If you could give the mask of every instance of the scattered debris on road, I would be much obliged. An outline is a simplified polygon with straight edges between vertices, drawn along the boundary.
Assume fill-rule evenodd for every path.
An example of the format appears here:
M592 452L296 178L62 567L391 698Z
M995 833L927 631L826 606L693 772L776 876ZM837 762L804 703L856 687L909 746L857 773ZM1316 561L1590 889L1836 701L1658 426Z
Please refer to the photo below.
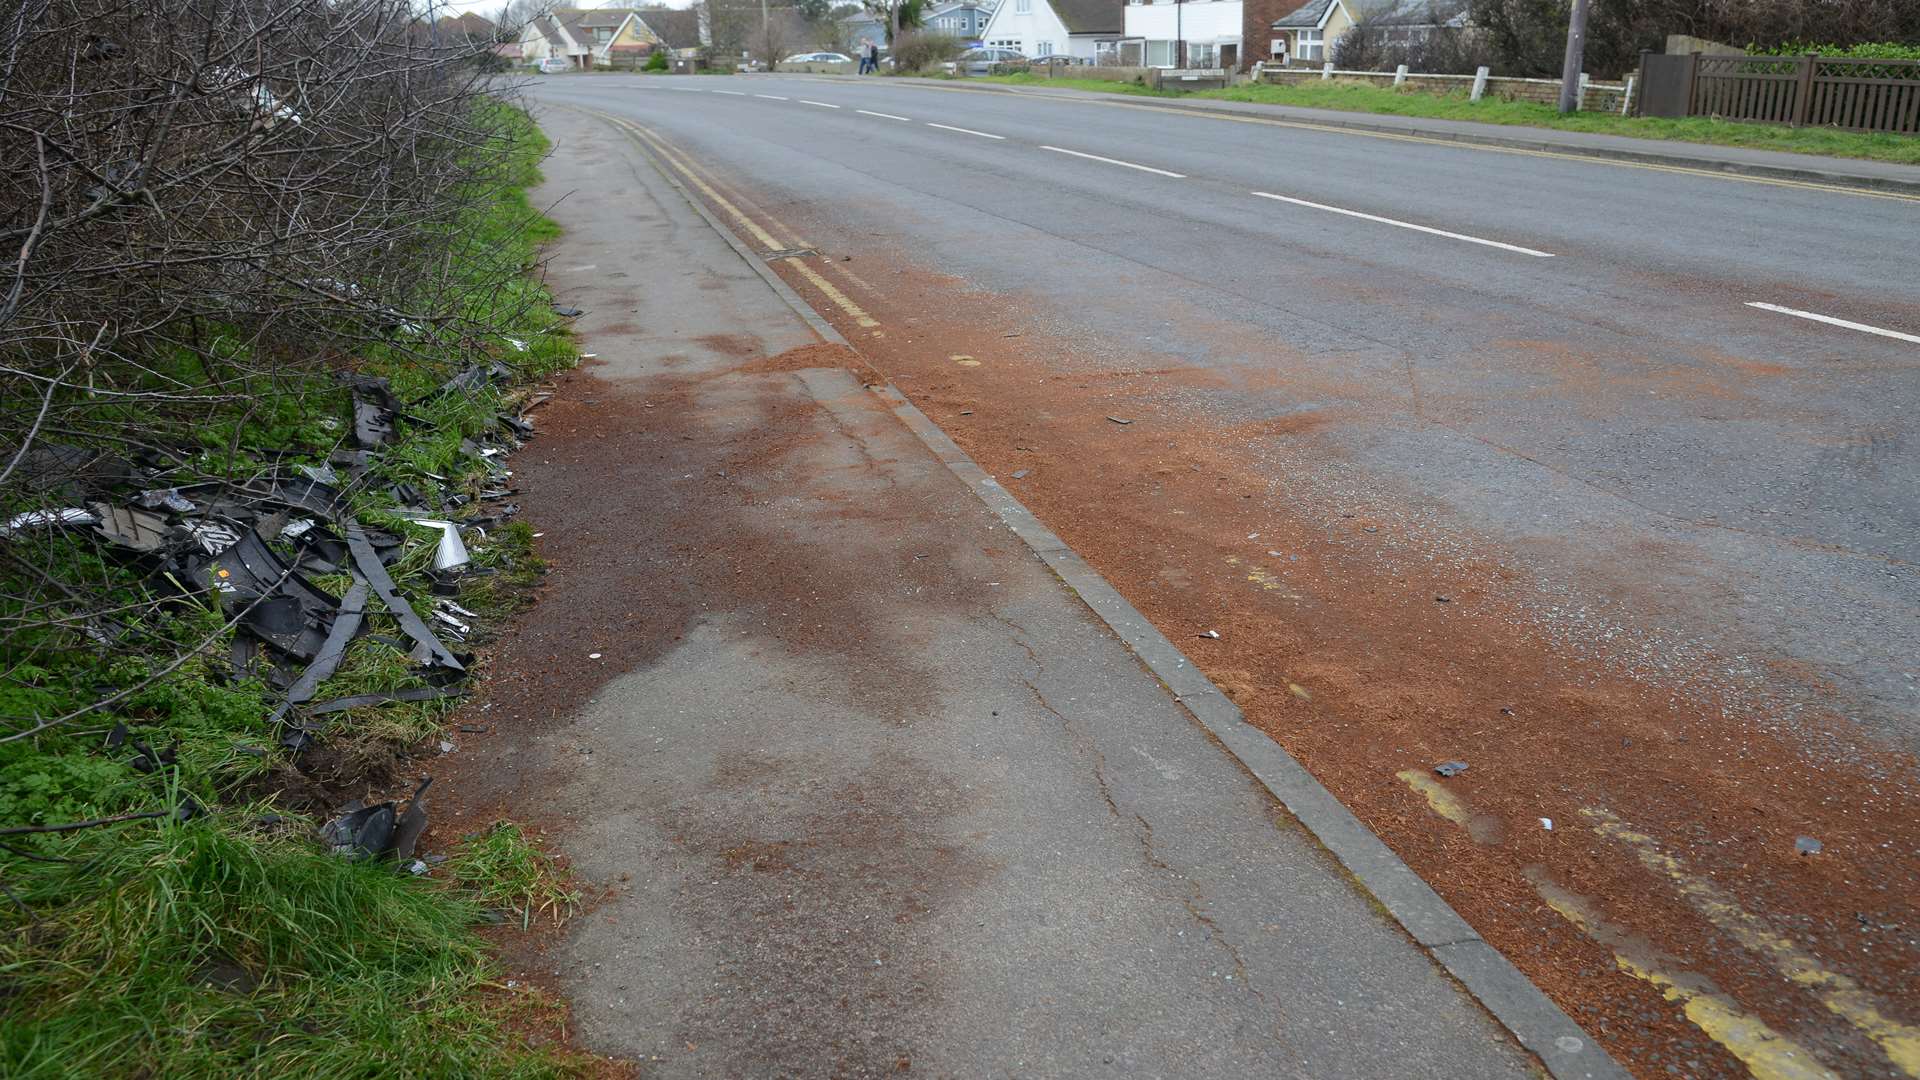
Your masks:
M1467 762L1456 760L1449 760L1434 766L1433 771L1438 775L1444 778L1450 778L1465 772L1470 768Z
M1134 423L1133 419L1128 419L1109 415L1105 418L1116 424L1124 426Z
M1795 842L1795 848L1797 853L1803 856L1821 854L1824 844L1819 840L1809 836L1798 836Z

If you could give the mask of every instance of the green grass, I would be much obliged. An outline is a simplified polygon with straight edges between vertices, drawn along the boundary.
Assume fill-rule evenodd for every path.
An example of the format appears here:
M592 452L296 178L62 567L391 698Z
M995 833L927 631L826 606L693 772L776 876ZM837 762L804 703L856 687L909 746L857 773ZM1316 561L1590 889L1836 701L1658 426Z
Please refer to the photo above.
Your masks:
M1177 92L1154 89L1137 82L1075 77L1051 78L1039 77L1024 73L1005 75L968 77L965 81L1027 86L1048 86L1060 88L1106 92L1139 96L1168 97L1183 96Z
M34 907L35 919L12 924L0 942L0 976L9 1000L0 1027L0 1074L20 1080L107 1077L321 1077L428 1076L544 1077L566 1075L570 1063L556 1054L517 1047L506 1029L520 1004L505 991L473 928L483 916L479 900L371 865L320 854L302 833L253 831L242 813L177 824L123 826L110 843L67 842L78 861L11 867L8 886Z
M532 844L518 825L501 821L482 834L463 843L447 864L453 879L466 887L477 899L520 916L523 930L537 917L548 916L558 923L574 910L580 900L553 859Z
M545 1002L500 986L479 931L490 908L564 917L574 900L552 862L509 824L464 847L429 878L401 874L390 864L351 863L322 850L311 834L316 822L254 798L289 762L268 720L269 698L259 683L230 677L217 605L190 602L106 647L59 627L0 643L0 717L58 716L114 687L136 685L169 659L149 643L212 641L166 679L102 711L29 740L0 743L0 826L39 825L195 805L216 809L186 821L138 821L68 833L0 838L0 1077L542 1077L577 1072L566 1054L526 1046L513 1025ZM525 272L557 229L527 198L548 144L526 114L500 106L502 176L449 235L461 316L503 329L493 352L532 379L572 364L576 353L543 285ZM362 522L404 535L408 545L390 573L421 611L430 605L423 574L438 535L393 516L388 484L403 481L477 495L486 477L458 443L487 429L511 390L494 387L421 401L352 503ZM337 435L348 401L324 369L246 387L256 406L243 416L214 417L201 441L206 461L262 461L253 448L289 448L288 464L320 460ZM377 761L440 733L450 701L375 706L331 717L322 743L350 760ZM471 580L460 601L487 617L511 611L540 571L527 525L515 522L468 541L476 563L500 572ZM355 371L388 376L403 400L426 396L465 355L458 344L425 334L415 341L370 347L353 359ZM319 698L421 685L403 651L363 637ZM130 604L145 597L143 574L50 534L35 560L92 560L75 574ZM132 765L135 739L178 755L176 764L143 770ZM105 739L118 722L128 726L127 745L109 750ZM338 596L347 579L323 576L315 582ZM370 630L393 634L391 618L375 614ZM286 816L271 830L255 824L265 812Z
M1291 85L1251 84L1178 96L1533 127L1672 141L1680 141L1920 165L1920 137L1723 121L1707 118L1670 119L1620 116L1611 113L1583 112L1565 115L1545 104L1491 99L1469 102L1464 91L1448 96L1413 90L1400 91L1337 79ZM1048 85L1086 90L1145 95L1158 93L1138 85L1083 79L1039 79L1024 75L992 76L981 81L1019 85Z

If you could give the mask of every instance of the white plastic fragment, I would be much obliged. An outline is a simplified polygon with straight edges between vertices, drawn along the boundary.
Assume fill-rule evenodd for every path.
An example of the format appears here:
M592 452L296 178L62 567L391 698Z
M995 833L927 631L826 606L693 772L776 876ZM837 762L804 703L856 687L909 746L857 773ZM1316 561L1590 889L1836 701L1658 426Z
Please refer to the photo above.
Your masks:
M203 520L183 522L182 527L207 555L217 555L240 541L239 533L231 527L215 522ZM230 587L221 591L230 591Z
M472 560L460 536L458 525L450 521L429 519L416 519L413 523L421 526L440 529L442 534L434 556L433 569L443 571L466 565Z
M1552 819L1547 817L1540 817L1538 820L1544 830L1550 831L1554 828Z
M69 524L82 525L92 525L98 522L97 516L84 508L67 508L56 510L29 511L13 516L0 531L0 536L11 536L23 529Z

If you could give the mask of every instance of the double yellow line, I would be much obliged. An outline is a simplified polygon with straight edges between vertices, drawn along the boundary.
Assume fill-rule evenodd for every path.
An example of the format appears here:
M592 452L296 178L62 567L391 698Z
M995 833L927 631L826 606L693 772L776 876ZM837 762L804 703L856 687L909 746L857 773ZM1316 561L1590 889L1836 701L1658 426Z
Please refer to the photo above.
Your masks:
M618 116L590 109L579 110L610 124L635 140L693 187L764 248L763 256L810 248L792 231L768 215L770 227L762 225L718 189L719 181L710 178L662 137L648 128ZM803 256L796 255L783 258L795 271L861 328L875 331L881 323L805 262ZM774 235L773 228L785 234L789 242L784 243Z

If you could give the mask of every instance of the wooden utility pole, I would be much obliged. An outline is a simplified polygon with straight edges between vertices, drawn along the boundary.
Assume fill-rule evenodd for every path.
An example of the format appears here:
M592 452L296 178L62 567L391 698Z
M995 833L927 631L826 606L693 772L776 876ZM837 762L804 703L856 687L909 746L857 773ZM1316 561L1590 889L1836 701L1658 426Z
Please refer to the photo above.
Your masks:
M1572 0L1569 28L1563 63L1562 82L1559 99L1559 112L1564 114L1577 111L1580 105L1582 74L1584 63L1584 43L1587 21L1588 0Z

